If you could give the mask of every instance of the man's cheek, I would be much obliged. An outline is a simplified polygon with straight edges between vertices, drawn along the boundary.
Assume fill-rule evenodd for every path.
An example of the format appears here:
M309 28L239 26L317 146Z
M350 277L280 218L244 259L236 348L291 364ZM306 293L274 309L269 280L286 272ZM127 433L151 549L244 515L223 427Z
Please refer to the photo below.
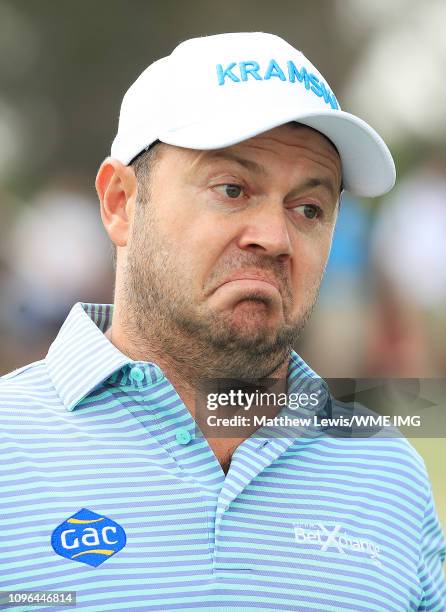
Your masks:
M297 261L298 272L298 276L305 280L307 283L311 284L320 279L321 276L325 268L329 252L329 246L325 241L321 244L318 240L311 244L305 251L301 253Z

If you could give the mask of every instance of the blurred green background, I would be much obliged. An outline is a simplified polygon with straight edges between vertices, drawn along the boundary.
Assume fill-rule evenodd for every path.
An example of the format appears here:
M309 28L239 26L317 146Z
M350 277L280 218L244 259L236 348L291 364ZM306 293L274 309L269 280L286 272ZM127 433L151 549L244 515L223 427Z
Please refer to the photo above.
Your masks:
M0 0L0 336L0 374L42 357L74 301L112 301L113 275L110 260L110 248L100 223L94 184L97 167L109 151L116 130L122 94L149 63L169 53L180 41L195 36L231 31L269 31L280 35L306 54L330 83L343 109L360 115L381 133L394 154L398 173L398 185L389 196L373 201L345 198L319 305L297 349L322 377L446 377L446 190L445 163L446 123L444 114L446 50L444 31L446 5L443 0L275 0L216 1L212 0L76 0ZM445 437L412 440L428 465L440 518L446 526Z

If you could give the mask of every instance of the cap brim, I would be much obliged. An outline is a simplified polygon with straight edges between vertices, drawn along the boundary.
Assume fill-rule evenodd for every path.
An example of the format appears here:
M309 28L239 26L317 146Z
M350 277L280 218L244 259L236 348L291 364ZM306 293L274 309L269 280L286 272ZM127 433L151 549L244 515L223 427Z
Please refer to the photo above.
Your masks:
M396 173L393 158L388 148L377 132L361 119L347 112L335 110L319 111L296 114L295 109L284 110L280 113L275 109L269 118L251 111L247 114L240 112L216 116L211 119L192 123L186 126L160 134L158 139L164 143L187 148L208 150L228 147L260 134L268 130L288 122L295 121L313 128L331 140L338 150L341 160L344 189L355 195L370 197L380 196L389 191L395 183Z

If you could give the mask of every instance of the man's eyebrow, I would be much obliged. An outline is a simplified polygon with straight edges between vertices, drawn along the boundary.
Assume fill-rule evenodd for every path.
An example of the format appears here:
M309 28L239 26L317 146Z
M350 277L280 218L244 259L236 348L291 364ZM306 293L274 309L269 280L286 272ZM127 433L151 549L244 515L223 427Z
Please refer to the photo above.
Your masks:
M236 162L247 169L252 171L258 174L266 175L267 173L265 167L258 163L254 161L241 157L233 152L227 151L222 151L216 150L209 153L206 157L208 159L216 159L214 158Z
M339 197L339 193L337 193L334 183L330 179L323 177L311 177L306 180L302 186L303 189L307 188L320 187L320 186L326 188L331 194L335 198Z
M264 166L254 161L242 157L230 151L216 150L215 151L211 151L206 155L206 159L219 159L233 161L254 172L266 176L267 172ZM318 187L325 187L336 200L340 194L336 191L336 187L331 179L324 177L309 177L298 190L302 189Z

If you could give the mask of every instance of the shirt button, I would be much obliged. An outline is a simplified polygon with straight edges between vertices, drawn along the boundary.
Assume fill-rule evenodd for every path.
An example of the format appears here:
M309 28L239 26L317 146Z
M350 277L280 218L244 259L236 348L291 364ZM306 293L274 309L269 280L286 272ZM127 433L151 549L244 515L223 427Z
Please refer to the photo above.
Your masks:
M131 368L130 373L130 377L133 381L138 382L142 382L144 379L144 371L139 367L136 366Z
M187 429L184 428L180 429L176 432L176 438L177 442L184 445L189 443L192 438L192 437L190 433Z

